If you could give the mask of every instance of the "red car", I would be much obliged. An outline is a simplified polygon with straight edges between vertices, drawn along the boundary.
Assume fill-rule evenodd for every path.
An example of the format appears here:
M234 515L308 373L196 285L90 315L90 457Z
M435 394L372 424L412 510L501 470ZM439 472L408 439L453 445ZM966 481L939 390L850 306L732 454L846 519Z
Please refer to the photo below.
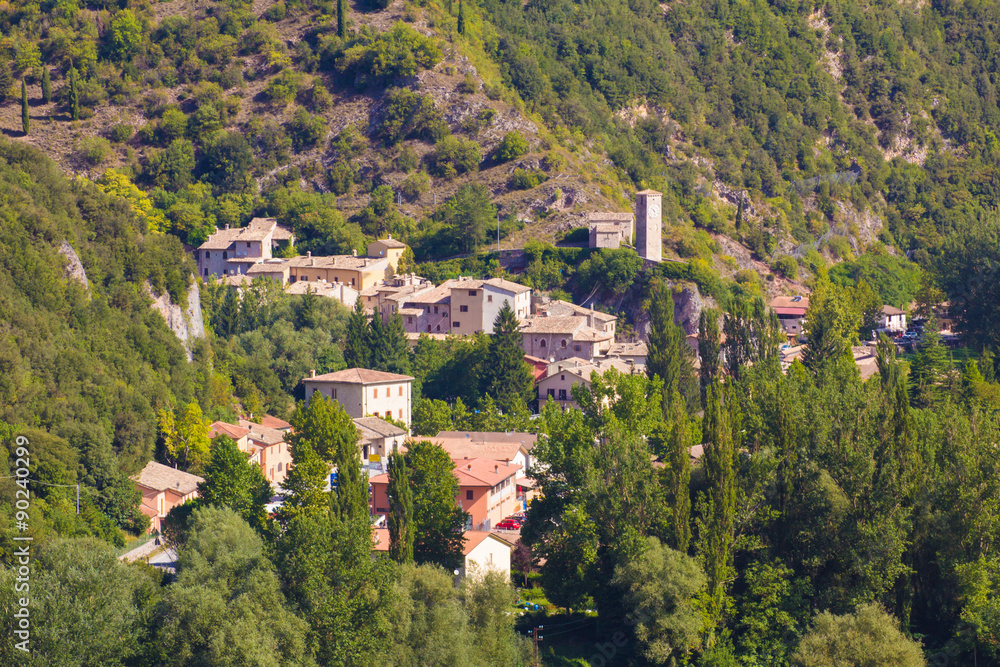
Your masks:
M519 530L521 527L521 523L513 519L506 519L497 523L495 526L496 529L505 530Z

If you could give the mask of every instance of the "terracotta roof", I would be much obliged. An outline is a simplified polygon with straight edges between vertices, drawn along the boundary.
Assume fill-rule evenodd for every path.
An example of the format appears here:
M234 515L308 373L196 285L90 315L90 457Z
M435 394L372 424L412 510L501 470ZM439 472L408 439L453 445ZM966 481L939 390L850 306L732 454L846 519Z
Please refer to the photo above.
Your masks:
M379 437L390 437L408 434L406 430L377 417L365 417L353 419L354 424L363 431L368 431Z
M367 369L353 368L316 376L303 378L302 382L332 382L356 384L364 384L403 381L412 381L414 377Z
M213 438L219 435L224 435L237 440L249 434L250 430L241 425L239 426L220 421L216 421L209 425L210 430L209 435Z
M493 278L483 282L483 285L488 285L492 287L516 294L520 294L531 290L531 288L521 284L501 278Z
M809 305L809 296L793 295L787 296L780 296L773 298L769 305L772 309L783 308L803 308L808 309Z
M487 531L465 531L463 534L464 539L463 550L463 555L467 556L488 538L492 538L501 542L509 548L514 547L511 543L494 533Z
M249 430L251 438L266 445L272 445L283 442L285 438L285 434L283 431L256 423L241 419L239 420L240 426Z
M230 275L223 276L221 282L226 285L239 287L253 283L252 282L252 277L248 275L238 274Z
M291 424L288 422L277 417L269 415L264 415L261 419L260 423L265 426L280 430L286 430L291 428Z
M178 470L151 460L141 472L131 478L139 485L159 491L172 490L182 495L186 495L196 490L198 484L205 480L201 477Z
M385 528L375 528L373 531L373 551L388 552L390 544L390 537L389 530Z
M471 486L478 487L486 486L491 487L510 477L515 476L522 467L518 464L505 464L489 459L481 458L453 459L456 466L454 471L460 486L465 487Z
M881 309L881 313L885 315L892 316L896 316L905 314L905 311L888 305L883 305Z

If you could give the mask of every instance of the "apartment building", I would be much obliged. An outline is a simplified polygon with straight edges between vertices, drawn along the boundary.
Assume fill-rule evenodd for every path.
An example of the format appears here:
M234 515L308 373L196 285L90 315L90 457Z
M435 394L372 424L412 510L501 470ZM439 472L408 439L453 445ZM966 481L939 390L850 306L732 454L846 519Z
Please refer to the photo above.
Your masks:
M591 375L595 372L600 375L613 368L624 374L645 371L633 364L619 359L598 359L593 361L581 358L567 358L567 359L550 363L546 376L537 383L539 410L548 401L557 401L561 407L577 409L579 407L572 397L572 387L579 384L589 389L591 385Z
M574 315L570 316L540 316L536 315L527 321L521 328L523 349L526 355L558 361L574 357L589 359L605 355L614 342L614 334L596 329L588 324L588 318Z
M530 315L531 301L531 289L523 285L499 278L479 280L464 277L451 282L451 298L452 312L451 333L465 335L481 332L492 333L496 318L505 303L509 303L519 321L523 321Z
M382 239L374 241L368 244L366 249L369 257L387 259L395 274L398 270L400 260L408 245L393 239L390 234L387 239Z
M288 260L290 272L289 283L306 282L324 282L334 284L338 283L346 285L359 292L393 276L393 270L387 259L377 259L350 255L338 256L315 257L309 253Z

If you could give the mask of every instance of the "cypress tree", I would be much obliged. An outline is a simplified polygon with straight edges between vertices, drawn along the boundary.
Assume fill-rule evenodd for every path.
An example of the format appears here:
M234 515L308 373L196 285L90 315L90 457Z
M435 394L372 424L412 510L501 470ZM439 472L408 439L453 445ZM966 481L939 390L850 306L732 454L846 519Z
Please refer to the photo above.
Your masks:
M22 126L24 134L28 135L30 131L30 121L28 101L26 86L25 82L22 78L21 95L22 119Z
M382 347L379 355L381 359L380 365L373 368L387 372L402 374L409 374L411 369L410 350L406 335L405 326L399 311L393 313L388 322L383 326L381 334Z
M70 111L72 120L79 120L80 116L78 81L78 75L75 68L71 68L69 72Z
M457 29L459 34L465 34L466 26L464 11L464 1L460 0L459 4L459 8Z
M51 76L48 67L43 67L41 85L43 102L47 104L51 102Z
M342 438L335 454L334 461L337 468L337 488L333 500L335 511L341 521L348 523L364 520L369 522L370 506L367 476L362 474L359 450L357 444L357 429L338 402L335 407L347 420L337 419L339 426L352 431L349 437ZM346 429L343 434L347 436Z
M369 345L368 318L362 301L359 297L348 320L344 356L345 361L350 368L368 368L371 354Z
M413 561L413 546L414 542L413 525L413 495L410 483L410 475L403 455L397 452L390 454L388 491L390 510L387 520L390 539L389 556L398 563L409 563Z
M699 550L705 563L705 571L709 581L706 604L706 610L713 621L718 623L726 607L726 587L732 577L735 530L736 485L735 468L736 456L729 416L725 405L723 388L717 381L708 387L704 423L704 467L708 490L704 497L700 530Z
M522 409L530 398L533 379L530 368L524 360L520 324L509 302L505 301L494 322L494 329L490 339L480 378L480 396L491 396L499 409L506 413L510 413L519 405Z
M376 370L382 370L386 362L386 326L379 313L375 313L368 323L367 335L368 357L368 368Z
M345 0L337 0L337 34L342 39L346 37L346 15Z

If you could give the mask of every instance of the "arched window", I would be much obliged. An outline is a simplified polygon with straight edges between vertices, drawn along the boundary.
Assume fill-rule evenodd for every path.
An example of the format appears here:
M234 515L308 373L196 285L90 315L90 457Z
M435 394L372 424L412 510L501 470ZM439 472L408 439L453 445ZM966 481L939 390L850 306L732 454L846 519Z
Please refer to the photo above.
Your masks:
M566 348L567 346L567 342L564 338L561 342L561 346L562 348Z
M544 339L542 339L540 345L540 347L545 348L546 346L546 340Z

